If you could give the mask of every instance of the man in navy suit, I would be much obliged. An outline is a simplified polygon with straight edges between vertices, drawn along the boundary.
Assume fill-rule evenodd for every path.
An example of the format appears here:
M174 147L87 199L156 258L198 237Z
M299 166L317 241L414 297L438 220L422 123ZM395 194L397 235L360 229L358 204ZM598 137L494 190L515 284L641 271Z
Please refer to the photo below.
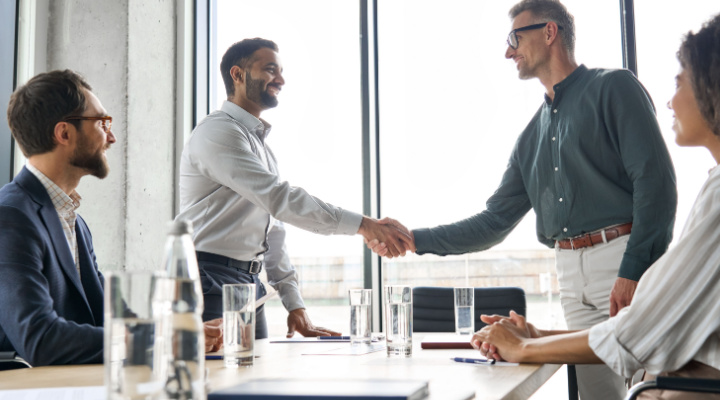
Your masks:
M27 158L27 164L12 182L0 189L0 351L15 351L32 365L103 363L103 277L97 266L90 232L84 220L74 212L82 199L75 190L83 176L92 175L101 179L107 176L109 169L105 153L116 140L111 130L112 121L87 82L73 71L65 70L40 74L15 91L11 97L8 109L8 121L13 137ZM217 320L206 324L206 351L219 349L221 333Z

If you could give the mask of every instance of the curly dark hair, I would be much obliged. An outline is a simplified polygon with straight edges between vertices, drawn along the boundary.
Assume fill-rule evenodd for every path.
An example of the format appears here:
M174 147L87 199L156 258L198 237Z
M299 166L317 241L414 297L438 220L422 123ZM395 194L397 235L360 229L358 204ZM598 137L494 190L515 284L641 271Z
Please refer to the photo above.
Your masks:
M682 67L688 74L700 112L714 134L720 136L720 13L704 24L701 30L696 33L688 32L685 36L677 55Z
M8 125L15 140L26 157L51 152L56 146L54 135L55 125L67 117L74 115L81 115L86 109L86 98L84 90L92 90L91 86L78 74L70 70L56 70L37 75L15 91L11 96L7 112ZM68 121L77 127L81 121Z
M564 5L557 0L522 0L510 9L509 14L510 18L514 19L521 13L525 11L529 11L535 19L534 23L539 23L553 21L558 25L564 28L559 30L559 34L563 41L563 44L571 56L574 56L575 40L575 33L574 18Z
M235 43L226 51L222 58L220 66L221 74L225 86L227 97L234 95L234 86L232 77L229 70L236 65L244 69L254 61L252 57L255 52L262 48L268 48L278 52L278 47L273 41L260 38L254 38L243 40Z

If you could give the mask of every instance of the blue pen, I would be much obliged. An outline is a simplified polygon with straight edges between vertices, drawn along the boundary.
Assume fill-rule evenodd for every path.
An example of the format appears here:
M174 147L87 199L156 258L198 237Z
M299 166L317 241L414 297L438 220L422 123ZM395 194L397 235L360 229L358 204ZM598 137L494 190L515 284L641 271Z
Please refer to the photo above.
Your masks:
M320 340L350 340L350 336L318 336L317 339Z
M221 355L206 355L205 358L207 360L222 360L223 358L223 356Z
M454 361L463 363L480 364L491 365L495 364L496 360L494 359L480 359L466 358L456 357L450 359Z

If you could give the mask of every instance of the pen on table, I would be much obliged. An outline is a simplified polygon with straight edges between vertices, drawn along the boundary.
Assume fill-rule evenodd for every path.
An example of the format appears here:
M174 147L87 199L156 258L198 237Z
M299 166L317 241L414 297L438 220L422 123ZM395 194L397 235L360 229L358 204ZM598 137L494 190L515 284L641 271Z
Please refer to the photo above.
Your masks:
M317 339L320 340L350 340L350 336L318 336Z
M493 365L497 361L494 359L478 359L468 358L456 357L450 359L454 361L463 363L480 364Z
M221 355L206 355L205 358L207 360L222 360L223 358L223 356Z

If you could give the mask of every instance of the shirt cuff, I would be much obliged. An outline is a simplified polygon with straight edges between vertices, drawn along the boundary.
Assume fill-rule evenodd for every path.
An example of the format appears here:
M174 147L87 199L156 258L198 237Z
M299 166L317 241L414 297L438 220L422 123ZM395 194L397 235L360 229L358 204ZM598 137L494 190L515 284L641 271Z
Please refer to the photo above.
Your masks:
M639 281L642 276L652 263L648 264L646 260L640 260L626 253L625 253L621 262L620 269L619 267L618 277L624 278L635 281ZM655 257L652 259L656 259L659 257Z
M353 235L357 234L361 224L364 215L359 214L346 210L342 210L342 212L338 227L335 233L337 235Z
M414 241L416 248L416 254L421 255L429 252L430 235L430 231L427 227L422 229L417 229L412 231L414 237Z
M629 378L633 376L635 372L642 368L642 364L619 342L615 333L616 325L621 322L623 316L629 307L620 311L617 316L596 325L589 329L588 345L597 356L616 373Z
M298 288L292 285L283 285L279 290L280 299L285 309L289 312L295 310L295 309L306 308L303 300Z

